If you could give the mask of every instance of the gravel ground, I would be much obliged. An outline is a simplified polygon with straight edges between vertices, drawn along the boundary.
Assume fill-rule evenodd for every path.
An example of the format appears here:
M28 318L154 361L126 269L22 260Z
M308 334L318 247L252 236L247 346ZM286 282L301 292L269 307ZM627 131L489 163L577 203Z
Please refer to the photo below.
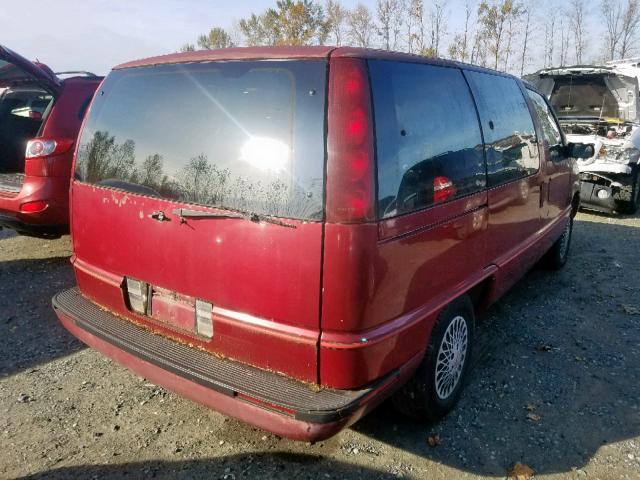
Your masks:
M556 274L536 267L479 320L472 375L459 406L439 424L418 424L405 420L386 405L332 439L313 445L288 441L217 414L146 382L74 340L58 323L49 303L53 293L75 283L67 258L70 253L68 237L53 242L23 237L0 231L0 334L5 340L0 348L0 478L224 478L316 478L504 478L508 469L518 461L536 470L536 478L640 479L640 218L610 218L581 213L576 220L571 256L567 268ZM428 438L438 436L440 444L430 447Z

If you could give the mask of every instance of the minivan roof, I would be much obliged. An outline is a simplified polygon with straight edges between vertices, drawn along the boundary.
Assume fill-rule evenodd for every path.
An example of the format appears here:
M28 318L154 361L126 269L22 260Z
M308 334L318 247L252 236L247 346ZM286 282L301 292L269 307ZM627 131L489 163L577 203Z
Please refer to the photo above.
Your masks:
M303 46L293 47L289 46L273 47L239 47L211 50L203 50L175 53L157 56L131 61L115 66L113 70L128 68L167 64L235 60L264 60L271 59L275 60L292 59L326 59L330 57L346 57L370 59L392 60L462 68L516 78L511 75L486 68L460 62L407 53L365 48L326 46Z

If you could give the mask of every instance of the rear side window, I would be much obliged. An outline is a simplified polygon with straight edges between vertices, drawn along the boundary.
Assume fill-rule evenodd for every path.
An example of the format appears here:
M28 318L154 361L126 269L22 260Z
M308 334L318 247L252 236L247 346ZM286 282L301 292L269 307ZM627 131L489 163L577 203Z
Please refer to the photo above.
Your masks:
M548 104L541 95L531 90L527 89L527 93L532 101L540 121L544 137L550 146L562 145L562 138L559 126L558 125Z
M375 117L378 172L378 214L381 219L417 210L482 190L486 184L486 173L484 164L482 139L475 108L466 82L460 70L429 65L382 61L369 61L369 68L371 77Z
M96 185L177 201L268 215L320 221L323 216L324 140L326 61L236 61L166 65L118 70L109 75L94 100L80 141L75 178Z
M515 79L486 73L466 71L465 74L470 84L477 103L484 135L486 154L489 186L495 186L534 174L539 170L539 155L536 141L534 124L524 96Z

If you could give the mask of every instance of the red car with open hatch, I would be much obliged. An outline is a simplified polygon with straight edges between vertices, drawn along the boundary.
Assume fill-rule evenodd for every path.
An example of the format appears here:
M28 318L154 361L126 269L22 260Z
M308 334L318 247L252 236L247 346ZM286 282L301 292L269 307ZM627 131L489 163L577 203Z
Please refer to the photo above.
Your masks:
M9 228L23 234L45 237L58 237L68 231L69 217L68 195L74 146L83 118L91 98L102 78L86 72L66 72L56 75L46 65L28 60L7 48L0 45L0 228Z

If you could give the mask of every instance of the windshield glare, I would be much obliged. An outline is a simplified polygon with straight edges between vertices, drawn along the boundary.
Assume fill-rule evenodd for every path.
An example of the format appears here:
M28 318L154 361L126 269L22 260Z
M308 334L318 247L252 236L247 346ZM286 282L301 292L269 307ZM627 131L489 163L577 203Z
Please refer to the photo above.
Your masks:
M77 161L76 179L89 183L177 201L298 219L321 220L323 214L325 61L238 61L168 65L118 70L109 75L93 103L81 138Z

